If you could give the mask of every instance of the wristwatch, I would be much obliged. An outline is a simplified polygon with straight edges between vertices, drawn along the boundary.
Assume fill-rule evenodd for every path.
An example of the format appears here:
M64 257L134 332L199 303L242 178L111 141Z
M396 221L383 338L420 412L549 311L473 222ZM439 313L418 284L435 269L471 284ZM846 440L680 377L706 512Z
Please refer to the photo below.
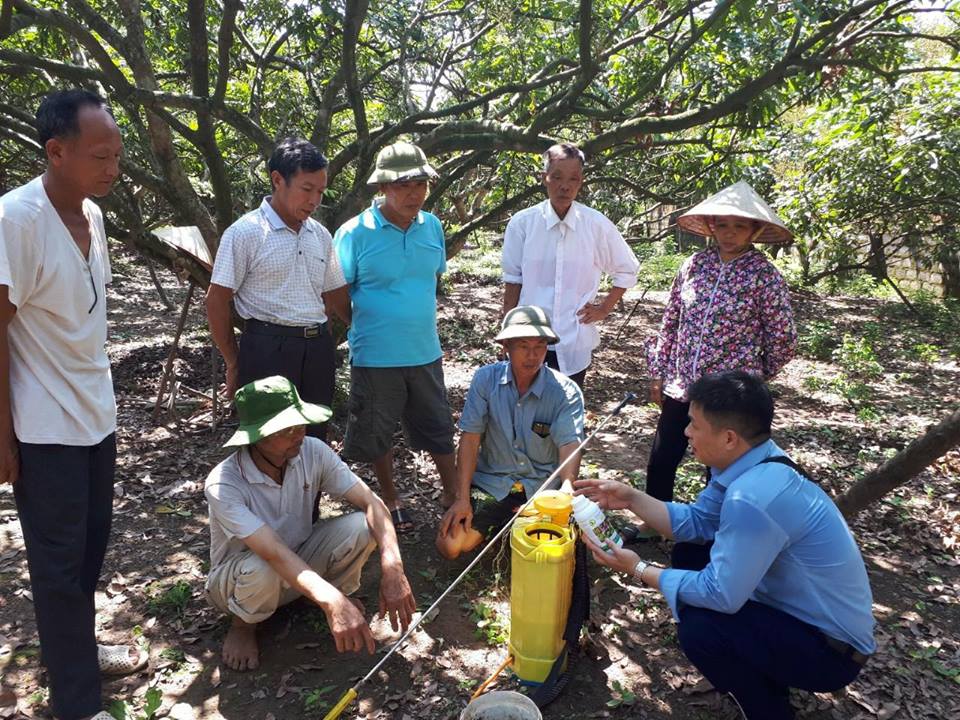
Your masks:
M639 582L643 585L643 572L651 565L647 561L640 559L637 563L632 572L633 577Z

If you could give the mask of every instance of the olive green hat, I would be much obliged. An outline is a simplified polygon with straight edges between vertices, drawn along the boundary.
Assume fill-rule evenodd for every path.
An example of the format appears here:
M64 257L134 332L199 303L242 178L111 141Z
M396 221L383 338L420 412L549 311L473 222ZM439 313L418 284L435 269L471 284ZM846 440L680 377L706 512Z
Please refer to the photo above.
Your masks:
M559 337L552 328L549 316L542 308L535 306L518 306L509 311L503 318L501 330L494 339L499 342L514 338L546 338L549 345L559 341Z
M302 401L293 383L283 376L272 376L246 384L238 390L235 397L235 404L239 420L239 428L223 447L254 444L266 436L294 426L326 422L333 412L327 407Z
M367 184L373 186L385 183L425 179L434 179L439 177L437 173L430 165L423 150L415 145L404 142L398 142L384 148L378 153L374 171L368 179Z

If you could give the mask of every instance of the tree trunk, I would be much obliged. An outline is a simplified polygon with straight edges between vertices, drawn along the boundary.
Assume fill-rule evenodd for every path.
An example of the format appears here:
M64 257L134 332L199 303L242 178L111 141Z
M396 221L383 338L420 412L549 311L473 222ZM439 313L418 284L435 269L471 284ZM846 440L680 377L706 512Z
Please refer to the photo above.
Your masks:
M888 276L888 271L884 245L884 240L883 235L872 231L869 235L869 241L870 245L868 263L868 271L877 281L882 281Z
M943 294L945 298L960 299L960 250L960 233L956 226L948 226L944 228L938 255L938 259L942 267L943 287Z
M960 444L960 408L937 424L931 427L892 458L873 470L856 483L837 499L836 504L845 517L850 518L892 490L904 484L916 476L936 460Z

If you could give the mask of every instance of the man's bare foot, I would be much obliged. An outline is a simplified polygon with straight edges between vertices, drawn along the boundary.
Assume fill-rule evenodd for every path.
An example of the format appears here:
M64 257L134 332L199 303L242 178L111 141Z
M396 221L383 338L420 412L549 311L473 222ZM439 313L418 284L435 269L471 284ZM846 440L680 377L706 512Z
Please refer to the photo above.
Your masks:
M242 671L256 669L259 665L259 649L256 634L257 625L247 623L233 616L231 626L224 640L222 655L223 662L232 669Z

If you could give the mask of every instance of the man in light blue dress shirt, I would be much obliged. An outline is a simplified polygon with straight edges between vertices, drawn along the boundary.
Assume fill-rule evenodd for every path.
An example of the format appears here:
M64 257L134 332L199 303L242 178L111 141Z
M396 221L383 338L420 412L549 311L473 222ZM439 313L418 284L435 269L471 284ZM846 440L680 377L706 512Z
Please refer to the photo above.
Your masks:
M847 525L830 497L799 470L770 438L774 404L763 380L741 371L704 376L690 388L690 422L686 430L695 457L710 468L711 481L693 504L665 503L617 481L582 480L574 487L607 509L629 509L648 526L677 543L712 544L705 566L680 568L663 569L641 560L634 552L617 548L609 554L592 545L594 559L662 592L679 624L678 637L685 654L718 690L731 693L749 720L780 720L794 717L787 690L792 687L818 692L834 691L852 682L876 646L873 636L872 596L862 556Z
M548 345L559 341L546 312L537 306L520 306L505 314L500 332L494 339L504 345L508 360L483 366L474 374L459 424L462 432L458 448L456 498L442 519L436 542L438 552L450 560L477 547L489 531L502 527L563 461L575 452L583 436L583 399L581 391L573 380L544 364ZM571 492L578 465L575 458L565 465L559 476L565 490Z

